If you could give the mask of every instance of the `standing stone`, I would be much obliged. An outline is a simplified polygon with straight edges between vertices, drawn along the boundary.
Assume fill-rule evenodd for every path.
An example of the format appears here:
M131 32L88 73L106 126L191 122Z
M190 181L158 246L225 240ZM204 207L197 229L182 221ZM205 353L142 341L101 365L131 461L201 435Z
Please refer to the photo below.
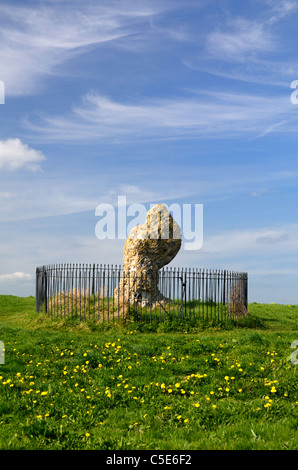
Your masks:
M132 229L124 245L124 263L123 274L119 284L114 293L115 298L121 305L136 304L143 306L148 305L167 300L160 292L158 288L159 274L159 269L170 263L177 254L181 246L181 231L179 226L163 204L157 204L148 211L145 223L137 226Z

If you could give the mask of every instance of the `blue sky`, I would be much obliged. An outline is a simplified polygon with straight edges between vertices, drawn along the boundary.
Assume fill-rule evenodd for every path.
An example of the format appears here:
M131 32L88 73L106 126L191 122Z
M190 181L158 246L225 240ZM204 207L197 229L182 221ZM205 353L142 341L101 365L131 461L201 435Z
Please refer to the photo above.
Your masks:
M298 0L217 0L101 1L57 0L23 1L11 0L0 4L0 80L5 84L5 104L0 104L0 294L33 295L35 266L62 262L119 264L123 262L124 240L97 240L95 208L102 203L116 204L119 195L126 195L128 203L204 204L204 244L199 251L180 250L172 265L245 271L249 273L249 301L298 303L298 161L297 156L298 106L291 101L291 83L298 79L297 42Z

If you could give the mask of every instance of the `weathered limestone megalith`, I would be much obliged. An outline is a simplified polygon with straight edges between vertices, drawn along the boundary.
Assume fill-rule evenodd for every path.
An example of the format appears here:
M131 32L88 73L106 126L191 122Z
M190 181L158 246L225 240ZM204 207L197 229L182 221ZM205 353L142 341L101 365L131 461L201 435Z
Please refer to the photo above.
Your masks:
M115 290L114 295L115 299L122 305L137 304L141 306L152 305L158 302L164 302L167 300L160 292L158 288L159 276L159 270L172 261L180 249L181 245L181 231L179 226L163 204L157 204L148 211L145 223L137 226L132 229L124 245L124 262L123 273L119 285Z

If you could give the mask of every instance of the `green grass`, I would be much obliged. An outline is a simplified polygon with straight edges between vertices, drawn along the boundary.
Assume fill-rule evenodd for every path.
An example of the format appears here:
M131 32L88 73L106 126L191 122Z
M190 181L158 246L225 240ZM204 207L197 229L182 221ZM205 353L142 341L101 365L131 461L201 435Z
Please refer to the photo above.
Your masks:
M5 364L0 364L0 449L118 449L189 450L195 449L298 450L298 402L297 367L291 361L291 343L298 339L297 306L269 304L249 304L249 317L224 324L191 321L145 325L135 323L108 325L90 323L68 318L51 319L44 314L36 314L34 307L35 299L0 295L0 339L5 345Z

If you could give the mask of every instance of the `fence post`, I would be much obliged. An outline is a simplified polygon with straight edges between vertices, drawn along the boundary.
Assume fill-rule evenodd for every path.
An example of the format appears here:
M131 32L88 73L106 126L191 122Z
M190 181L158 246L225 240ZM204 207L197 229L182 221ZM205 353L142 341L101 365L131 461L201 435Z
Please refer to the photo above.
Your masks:
M244 277L244 305L247 311L248 307L248 275L246 272L243 277Z
M225 305L226 301L226 270L224 270L223 285L223 305Z
M92 295L95 295L95 264L93 264L92 273L92 291L91 289Z
M40 310L40 308L44 303L45 307L45 311L47 312L47 281L45 265L41 267L37 267L36 270L36 310L37 314Z

